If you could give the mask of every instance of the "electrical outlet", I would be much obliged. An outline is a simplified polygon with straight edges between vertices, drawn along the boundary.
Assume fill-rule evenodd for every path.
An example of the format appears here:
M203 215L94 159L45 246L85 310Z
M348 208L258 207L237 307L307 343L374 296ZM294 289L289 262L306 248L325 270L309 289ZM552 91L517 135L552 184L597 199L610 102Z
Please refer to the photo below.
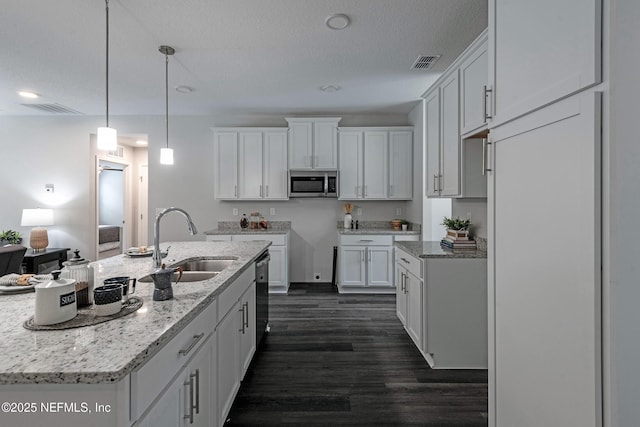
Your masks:
M239 214L238 208L233 208L232 211L233 216L238 216Z
M400 217L401 215L402 217L402 209L401 207L397 207L396 210L396 216Z
M471 220L471 213L469 212L466 213L466 218L467 220Z
M314 273L314 281L320 281L321 279L321 274L319 273Z
M270 207L270 216L275 216L276 214L276 209L272 207L271 209Z
M356 215L358 216L362 216L362 208L358 207L356 210Z

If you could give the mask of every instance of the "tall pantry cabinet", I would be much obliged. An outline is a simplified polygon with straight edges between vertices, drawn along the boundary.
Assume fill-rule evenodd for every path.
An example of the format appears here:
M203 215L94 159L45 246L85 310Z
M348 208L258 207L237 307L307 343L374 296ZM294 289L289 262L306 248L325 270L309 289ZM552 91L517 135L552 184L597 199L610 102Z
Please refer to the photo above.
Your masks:
M502 427L557 426L596 427L602 425L601 258L601 116L602 94L594 86L601 81L601 0L546 0L539 2L489 0L489 65L490 95L488 200L489 312L489 425Z

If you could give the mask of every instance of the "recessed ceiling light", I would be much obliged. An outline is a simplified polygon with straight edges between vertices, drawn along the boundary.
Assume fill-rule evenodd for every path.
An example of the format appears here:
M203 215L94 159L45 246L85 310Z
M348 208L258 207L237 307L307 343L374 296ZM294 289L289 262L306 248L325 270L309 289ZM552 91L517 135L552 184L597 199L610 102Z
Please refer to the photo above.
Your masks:
M187 93L191 93L195 90L191 87L182 85L180 86L175 87L175 90L180 93L189 94Z
M321 91L330 93L335 92L340 90L341 88L340 86L331 84L326 84L328 85L324 85L319 88Z
M334 14L326 18L325 25L329 28L333 30L341 30L349 26L350 22L350 18L345 14L340 13L338 14Z
M145 140L143 140L139 139L141 140L136 140L136 144L142 146L147 146L148 144L149 143Z
M35 99L39 97L39 95L33 92L25 91L19 91L18 94L24 98Z

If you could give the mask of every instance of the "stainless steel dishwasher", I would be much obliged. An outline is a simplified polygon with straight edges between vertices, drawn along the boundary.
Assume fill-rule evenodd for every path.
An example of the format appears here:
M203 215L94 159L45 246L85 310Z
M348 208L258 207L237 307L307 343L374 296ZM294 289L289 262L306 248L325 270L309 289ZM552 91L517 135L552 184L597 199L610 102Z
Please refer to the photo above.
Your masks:
M259 256L255 263L256 291L256 348L259 346L265 334L269 329L269 269L270 255L268 250Z

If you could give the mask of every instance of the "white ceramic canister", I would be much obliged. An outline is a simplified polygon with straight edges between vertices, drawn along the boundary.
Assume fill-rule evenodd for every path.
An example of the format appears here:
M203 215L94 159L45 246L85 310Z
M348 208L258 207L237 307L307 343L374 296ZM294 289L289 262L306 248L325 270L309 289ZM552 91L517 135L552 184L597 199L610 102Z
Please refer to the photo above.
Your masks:
M44 283L40 283L35 286L35 305L34 324L39 325L49 325L64 322L75 318L77 314L76 299L76 280L72 279L59 279L60 271L53 271L53 280Z
M344 229L350 229L351 227L352 219L352 215L348 213L346 213L344 219L344 225L343 223Z

